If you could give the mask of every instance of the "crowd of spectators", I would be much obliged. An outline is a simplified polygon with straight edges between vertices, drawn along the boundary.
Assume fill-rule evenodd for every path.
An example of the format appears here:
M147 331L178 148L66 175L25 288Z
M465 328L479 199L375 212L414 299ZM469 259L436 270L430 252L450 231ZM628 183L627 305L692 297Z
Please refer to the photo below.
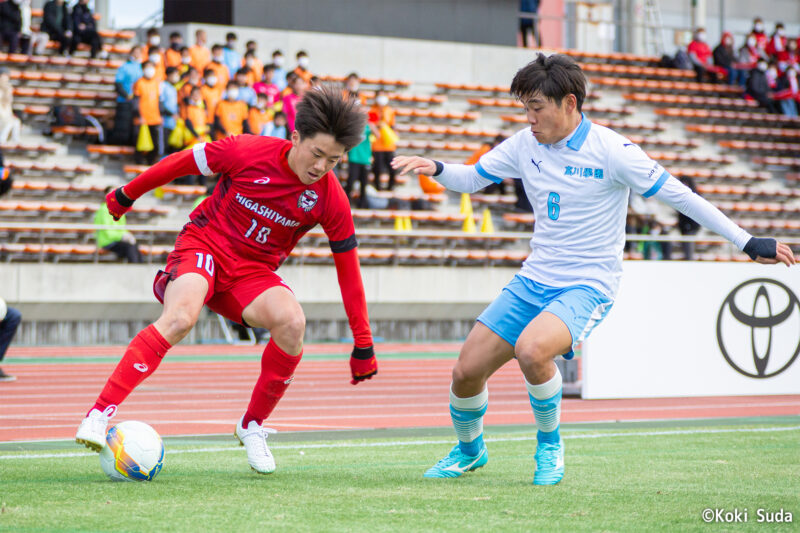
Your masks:
M797 82L800 69L800 45L798 37L787 37L784 25L780 22L776 23L773 31L768 36L762 18L755 18L750 32L738 47L732 33L726 31L713 51L707 43L705 28L696 29L686 51L690 62L696 73L698 81L722 82L741 86L745 94L756 101L769 112L797 116L800 99L800 87Z
M186 46L180 33L172 32L165 48L158 30L154 28L147 31L146 44L133 46L127 61L117 70L115 81L117 104L111 138L113 142L135 146L137 162L151 164L168 153L188 148L195 144L244 133L288 139L293 131L297 104L306 92L322 82L310 69L311 59L306 51L296 52L294 68L287 69L283 51L273 50L268 64L260 61L257 43L250 40L240 49L236 33L227 33L224 44L208 45L206 30L196 30L193 46ZM351 195L353 182L361 183L359 204L364 205L369 169L374 177L374 189L381 189L379 176L388 175L387 189L395 187L395 173L389 164L396 150L395 115L386 93L380 90L376 93L373 105L367 108L367 100L359 91L360 76L353 72L348 76L343 90L345 95L359 100L368 112L370 128L364 133L370 147L360 146L354 155L356 162L349 167L350 181L347 191Z

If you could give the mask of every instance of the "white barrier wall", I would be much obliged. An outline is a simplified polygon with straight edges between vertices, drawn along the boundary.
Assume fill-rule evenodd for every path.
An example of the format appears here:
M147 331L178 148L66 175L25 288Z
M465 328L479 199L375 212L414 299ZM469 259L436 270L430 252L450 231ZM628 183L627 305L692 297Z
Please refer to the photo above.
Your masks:
M621 288L615 303L607 318L593 333L584 347L582 396L589 399L689 396L800 394L800 269L777 265L664 262L626 262Z

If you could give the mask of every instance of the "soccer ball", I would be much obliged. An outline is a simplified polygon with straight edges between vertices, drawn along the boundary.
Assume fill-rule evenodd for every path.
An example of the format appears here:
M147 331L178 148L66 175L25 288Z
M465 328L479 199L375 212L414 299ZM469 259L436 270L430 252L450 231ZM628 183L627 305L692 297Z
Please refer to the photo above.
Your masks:
M161 470L163 465L164 449L162 440L158 433L149 425L138 421L126 421L109 428L106 438L107 445L102 450L100 454L100 463L103 470L113 481L152 481Z

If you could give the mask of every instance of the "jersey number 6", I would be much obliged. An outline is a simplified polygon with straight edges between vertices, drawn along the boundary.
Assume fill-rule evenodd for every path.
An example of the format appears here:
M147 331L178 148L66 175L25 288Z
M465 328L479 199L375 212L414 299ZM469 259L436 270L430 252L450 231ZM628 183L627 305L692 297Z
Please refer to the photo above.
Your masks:
M549 195L547 205L548 203L548 215L550 219L555 221L559 218L560 210L560 204L559 206L560 199L560 195L552 191Z

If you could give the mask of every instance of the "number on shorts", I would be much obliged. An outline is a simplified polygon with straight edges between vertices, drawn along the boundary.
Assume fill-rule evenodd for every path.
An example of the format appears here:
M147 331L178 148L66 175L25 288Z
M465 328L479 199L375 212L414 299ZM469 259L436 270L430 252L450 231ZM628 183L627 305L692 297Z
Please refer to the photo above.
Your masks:
M204 269L210 276L214 276L214 264L213 257L209 254L205 254L197 252L196 251L197 261L196 267L199 269Z
M271 228L262 225L255 237L255 241L261 244L266 244L268 237L271 232ZM245 238L249 238L253 233L258 226L256 219L251 219L251 224L249 228L245 234L244 233Z
M559 203L560 201L560 195L554 192L550 192L548 199L548 215L550 219L556 221L559 217L560 211L560 207Z

